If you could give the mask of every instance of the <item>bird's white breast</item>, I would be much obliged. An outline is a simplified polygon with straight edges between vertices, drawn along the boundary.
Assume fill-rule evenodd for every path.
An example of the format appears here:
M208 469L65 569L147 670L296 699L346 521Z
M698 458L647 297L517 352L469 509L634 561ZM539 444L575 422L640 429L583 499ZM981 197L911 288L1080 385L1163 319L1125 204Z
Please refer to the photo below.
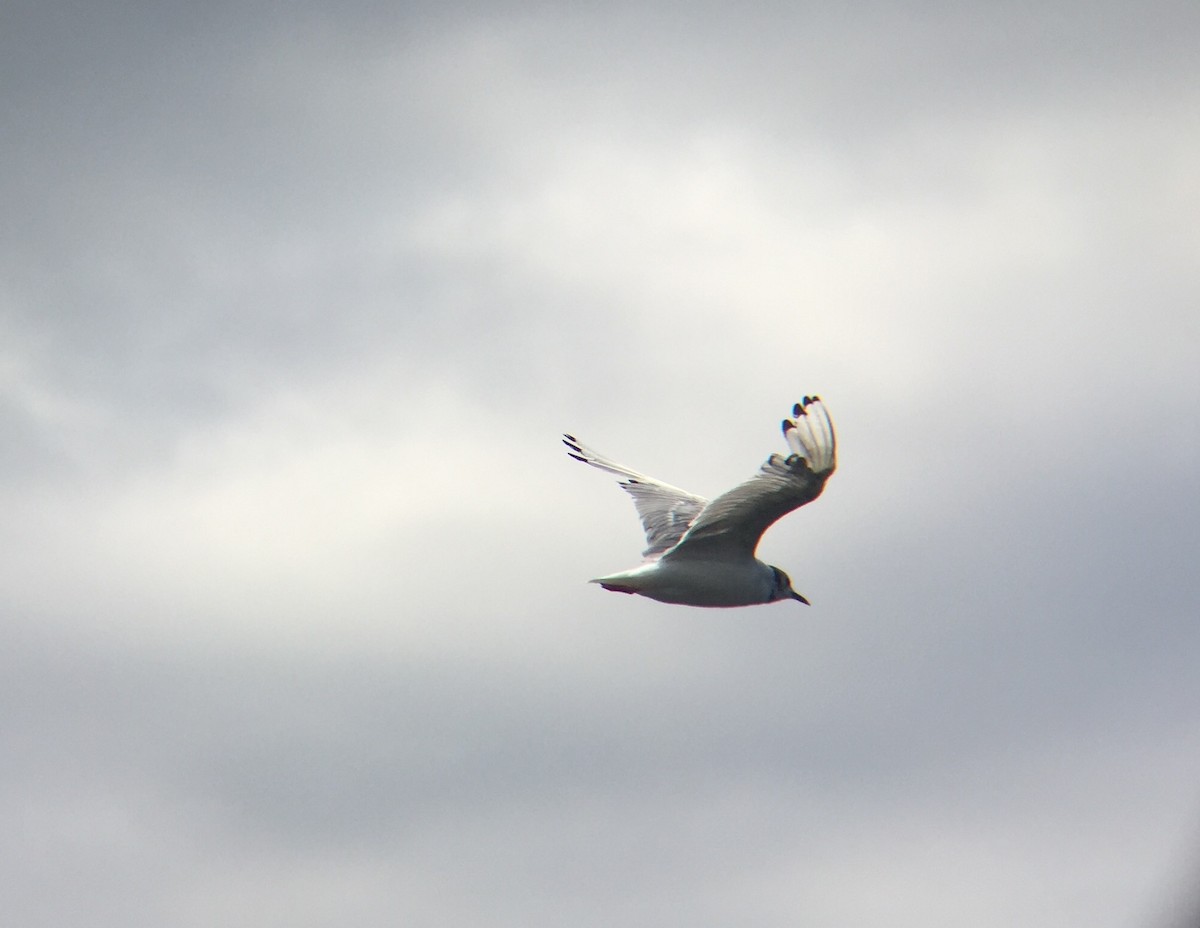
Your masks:
M626 587L644 596L663 602L695 606L728 607L762 604L769 601L774 585L774 577L770 567L755 559L718 560L683 559L675 561L668 558L627 571L597 579L592 582L611 583Z

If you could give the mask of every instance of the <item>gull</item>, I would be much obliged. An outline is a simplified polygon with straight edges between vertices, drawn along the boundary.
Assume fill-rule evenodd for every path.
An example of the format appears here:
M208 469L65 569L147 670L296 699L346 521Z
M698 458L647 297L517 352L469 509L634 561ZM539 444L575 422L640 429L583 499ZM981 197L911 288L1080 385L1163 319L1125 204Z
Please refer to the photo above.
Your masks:
M836 467L836 440L830 417L818 396L806 396L792 409L792 417L781 422L790 455L772 454L753 477L710 501L638 472L594 452L568 433L563 436L570 457L620 478L619 485L632 496L648 541L639 567L590 580L606 590L641 595L661 602L706 607L736 607L791 599L807 605L809 601L793 589L787 573L754 557L762 533L781 517L817 498Z

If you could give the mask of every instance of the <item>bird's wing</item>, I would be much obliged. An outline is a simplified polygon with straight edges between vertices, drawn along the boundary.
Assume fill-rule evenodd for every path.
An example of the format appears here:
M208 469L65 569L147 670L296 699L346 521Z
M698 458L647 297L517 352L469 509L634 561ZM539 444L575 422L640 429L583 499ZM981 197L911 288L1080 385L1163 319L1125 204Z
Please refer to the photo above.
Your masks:
M705 499L635 471L600 455L583 445L573 435L565 434L563 440L571 457L619 477L619 485L632 496L646 535L648 546L643 553L644 558L654 559L677 544L688 528L708 503Z
M663 554L666 559L752 557L762 535L768 527L783 516L819 496L827 480L836 468L836 439L830 418L819 398L814 395L793 406L793 419L785 419L782 424L784 436L792 453L786 457L773 453L757 475L711 501L694 520L676 546Z

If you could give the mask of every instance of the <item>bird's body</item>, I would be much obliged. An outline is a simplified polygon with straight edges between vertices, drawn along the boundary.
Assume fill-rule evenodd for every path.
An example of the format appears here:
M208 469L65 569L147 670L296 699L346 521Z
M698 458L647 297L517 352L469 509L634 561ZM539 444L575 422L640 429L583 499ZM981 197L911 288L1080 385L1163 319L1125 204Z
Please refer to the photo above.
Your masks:
M699 560L687 558L673 561L660 559L646 563L635 568L592 580L608 590L638 594L666 603L713 607L728 607L758 604L771 601L776 582L774 569L753 557L736 560Z
M786 573L755 558L755 550L762 533L780 517L817 497L836 467L836 440L828 415L818 397L807 397L793 407L793 418L783 420L783 433L793 453L785 457L773 453L756 476L710 501L637 472L592 452L570 435L563 436L571 457L621 478L620 485L633 497L648 540L641 566L592 580L608 590L641 595L663 602L706 607L728 607L760 604L785 599L809 602L792 588Z

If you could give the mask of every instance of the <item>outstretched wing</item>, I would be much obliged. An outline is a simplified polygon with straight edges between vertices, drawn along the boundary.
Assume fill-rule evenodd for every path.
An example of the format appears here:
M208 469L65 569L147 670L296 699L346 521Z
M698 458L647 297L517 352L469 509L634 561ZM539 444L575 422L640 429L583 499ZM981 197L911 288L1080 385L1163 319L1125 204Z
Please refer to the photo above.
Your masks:
M827 480L836 468L836 441L831 421L819 397L806 397L793 408L793 418L782 422L783 433L792 453L786 457L773 453L756 476L712 500L700 513L674 548L663 554L667 559L752 557L762 535L768 527L783 516L819 496Z
M677 544L688 528L708 503L705 499L635 471L602 456L583 445L572 435L565 434L563 441L568 448L569 456L620 478L619 485L632 496L646 535L648 546L643 553L644 558L654 559Z

